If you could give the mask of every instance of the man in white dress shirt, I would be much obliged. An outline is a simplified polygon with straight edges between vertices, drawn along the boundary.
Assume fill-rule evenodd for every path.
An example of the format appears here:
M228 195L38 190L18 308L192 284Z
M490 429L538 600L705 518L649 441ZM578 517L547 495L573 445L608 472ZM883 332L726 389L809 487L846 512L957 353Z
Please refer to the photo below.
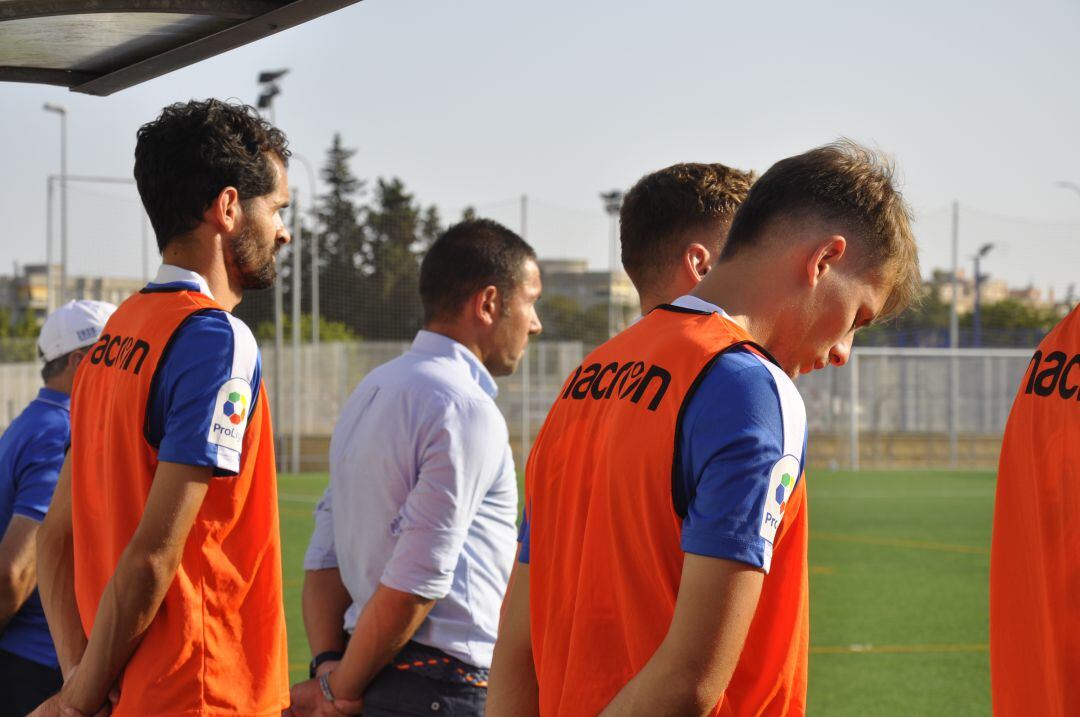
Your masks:
M534 250L513 232L490 220L471 220L452 227L434 243L422 263L419 286L426 320L408 352L369 373L350 397L336 425L330 448L330 485L316 511L316 528L305 559L303 614L313 656L310 680L293 687L293 712L300 717L362 710L365 717L437 712L441 715L482 715L499 612L516 549L517 483L505 420L493 401L497 391L493 376L511 375L540 324L534 307L542 288Z

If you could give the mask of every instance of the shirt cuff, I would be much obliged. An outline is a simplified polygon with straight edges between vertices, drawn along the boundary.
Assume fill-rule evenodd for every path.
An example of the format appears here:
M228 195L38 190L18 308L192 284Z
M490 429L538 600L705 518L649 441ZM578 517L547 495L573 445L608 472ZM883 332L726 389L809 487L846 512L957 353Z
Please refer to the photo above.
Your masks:
M32 520L39 523L43 522L45 518L45 512L32 507L16 505L12 510L12 514L21 516Z
M412 529L402 533L392 555L385 568L380 581L388 587L429 599L440 599L449 594L465 536L462 532L443 530L420 530Z
M769 572L772 553L772 546L763 540L751 540L730 536L724 536L688 534L684 532L681 541L681 546L684 552L702 556L735 561Z

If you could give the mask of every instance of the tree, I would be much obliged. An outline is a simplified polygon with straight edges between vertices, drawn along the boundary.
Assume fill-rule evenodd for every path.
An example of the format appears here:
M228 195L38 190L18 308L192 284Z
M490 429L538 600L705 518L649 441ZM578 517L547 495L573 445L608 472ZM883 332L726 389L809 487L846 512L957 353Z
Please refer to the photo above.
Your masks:
M581 341L587 344L600 344L608 338L608 307L606 303L598 304L587 310L582 310L578 302L570 297L557 294L541 298L537 310L543 325L543 336L546 340L559 341Z
M361 298L359 332L363 337L381 339L410 339L422 325L422 309L419 297L419 278L420 258L441 231L439 216L434 206L422 208L397 177L387 180L380 178L376 185L374 203L367 208L364 226L364 261L360 269Z
M365 192L365 183L354 176L350 168L350 161L356 150L343 147L340 134L335 134L321 172L322 179L329 187L327 193L321 196L316 214L317 228L314 240L320 242L320 312L330 320L343 322L354 331L360 331L360 317L364 309L362 302L362 289L358 281L358 271L369 261L362 222L365 210L358 202ZM309 253L306 264L310 267L312 263Z

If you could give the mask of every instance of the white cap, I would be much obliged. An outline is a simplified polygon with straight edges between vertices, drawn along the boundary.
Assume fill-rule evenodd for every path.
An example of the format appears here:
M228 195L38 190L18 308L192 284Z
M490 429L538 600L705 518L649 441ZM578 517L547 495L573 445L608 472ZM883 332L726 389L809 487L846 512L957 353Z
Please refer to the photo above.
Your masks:
M38 347L46 362L51 361L79 348L87 347L96 342L108 319L117 307L111 303L88 300L74 300L60 307L48 316L41 330L38 341Z

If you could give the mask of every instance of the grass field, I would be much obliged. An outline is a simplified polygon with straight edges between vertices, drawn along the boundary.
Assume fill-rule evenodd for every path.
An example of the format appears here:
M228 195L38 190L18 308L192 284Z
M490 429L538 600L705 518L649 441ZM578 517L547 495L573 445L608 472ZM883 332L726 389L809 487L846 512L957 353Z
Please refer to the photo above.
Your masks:
M989 715L988 607L987 588L994 477L989 473L870 471L860 473L816 472L809 477L810 513L811 656L810 660L809 713L814 716ZM282 476L280 490L290 653L293 679L304 677L309 656L299 610L303 555L311 529L311 511L326 483L326 475Z

